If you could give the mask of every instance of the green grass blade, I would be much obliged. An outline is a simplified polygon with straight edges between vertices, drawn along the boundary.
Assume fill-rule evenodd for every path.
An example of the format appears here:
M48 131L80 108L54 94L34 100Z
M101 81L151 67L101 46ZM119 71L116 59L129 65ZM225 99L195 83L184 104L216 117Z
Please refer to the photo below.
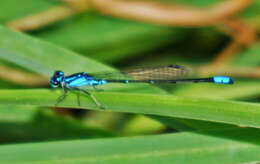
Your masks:
M203 120L246 126L255 127L260 127L260 105L255 103L248 103L236 101L217 100L182 97L164 95L142 94L111 92L92 92L99 102L109 111L125 112L166 116ZM56 102L56 98L61 95L61 92L57 91L41 89L43 90L25 90L0 90L0 103L5 104L27 104L39 106L54 106ZM63 102L58 106L65 107L98 109L91 99L87 96L81 96L81 106L79 107L77 103L77 95L70 93L65 102Z
M223 133L231 138L235 135L239 134L239 138L247 142L242 142L239 140L233 140L225 138L217 137L213 135L206 135L191 133L182 133L166 135L157 135L153 136L109 139L85 140L58 142L40 143L30 144L12 145L0 146L0 163L11 164L25 164L37 163L46 164L53 163L51 164L61 163L65 164L108 163L122 163L129 164L136 163L140 164L147 163L207 163L216 164L220 162L223 164L228 163L228 164L253 161L259 160L260 147L259 142L255 137L260 137L258 130L247 129L241 132L237 130L229 131L224 131ZM252 134L255 138L252 140Z
M229 124L213 122L202 120L187 119L181 118L177 118L154 115L149 115L149 117L158 121L162 123L168 127L175 129L179 131L193 131L197 132L211 130L227 129L234 128L238 128L236 127L238 126Z
M38 40L21 33L11 31L7 29L0 26L0 37L1 35L0 44L0 58L7 61L11 62L23 67L34 71L40 73L50 76L54 70L63 70L68 73L71 73L83 71L93 72L114 70L113 69L100 63L90 59L81 56L73 52L56 46L49 43Z

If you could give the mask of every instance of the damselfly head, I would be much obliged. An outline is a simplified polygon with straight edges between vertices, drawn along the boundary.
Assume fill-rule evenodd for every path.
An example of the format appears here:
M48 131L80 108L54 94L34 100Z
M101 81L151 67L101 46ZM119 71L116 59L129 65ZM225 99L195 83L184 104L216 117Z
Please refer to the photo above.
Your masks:
M61 86L61 84L64 80L64 73L61 71L55 71L53 76L52 76L50 80L50 84L53 88L57 88L57 87Z

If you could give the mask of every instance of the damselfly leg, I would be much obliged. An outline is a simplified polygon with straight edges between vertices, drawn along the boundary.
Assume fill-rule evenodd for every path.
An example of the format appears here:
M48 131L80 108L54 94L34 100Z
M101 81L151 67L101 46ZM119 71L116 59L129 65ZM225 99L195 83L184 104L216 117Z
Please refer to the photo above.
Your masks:
M81 103L80 102L80 92L82 92L86 94L94 101L97 106L98 107L102 109L105 109L97 100L94 96L94 95L87 91L79 88L73 87L75 88L69 88L70 90L76 90L77 92L77 97L79 107ZM55 107L56 106L64 100L65 100L66 96L67 98L68 92L68 88L65 88L64 87L64 91L63 93L56 101Z
M62 95L59 97L58 98L56 101L55 107L56 106L66 98L68 94L68 90L69 89L65 88L62 90L64 91Z
M76 87L70 89L74 90L85 93L86 94L94 101L97 106L98 107L102 109L105 109L97 100L94 96L94 95L87 91Z
M80 92L77 92L77 96L78 106L81 106L80 101Z
M94 84L93 86L93 89L96 91L105 91L102 89L97 88Z

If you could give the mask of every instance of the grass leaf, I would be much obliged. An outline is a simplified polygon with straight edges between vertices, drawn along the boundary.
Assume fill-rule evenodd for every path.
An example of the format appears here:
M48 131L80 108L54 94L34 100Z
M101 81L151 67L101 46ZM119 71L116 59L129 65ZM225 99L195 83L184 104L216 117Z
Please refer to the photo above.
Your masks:
M83 71L93 72L114 70L113 69L100 63L90 59L81 56L71 51L61 48L49 43L38 40L21 33L11 31L5 28L0 27L0 37L1 35L0 44L0 58L7 61L11 62L23 67L34 71L40 73L50 76L56 70L63 70L68 73L73 73Z
M0 162L7 164L17 164L24 163L28 164L33 163L40 163L45 164L50 163L54 164L59 163L67 164L96 163L123 163L127 164L138 163L142 164L147 163L207 163L216 164L220 162L224 164L226 163L230 164L235 163L254 161L259 160L260 147L257 138L253 139L249 137L256 133L260 134L257 130L251 129L241 132L237 129L230 131L223 131L223 133L231 138L235 135L239 134L239 140L233 140L216 136L212 135L206 135L191 133L182 133L166 135L158 135L152 136L110 139L84 140L73 141L55 142L28 144L12 145L0 146ZM243 142L239 141L243 140L248 142Z
M196 98L180 97L165 95L141 94L113 92L93 92L94 95L101 104L106 107L106 110L110 111L123 112L158 115L163 116L167 116L211 121L253 127L260 127L260 105L255 103L248 103L236 101L218 100L204 99ZM43 89L41 90L33 90L28 89L24 90L0 90L0 103L5 104L27 104L39 106L48 106L52 107L55 105L57 97L61 96L61 92ZM87 109L95 109L100 110L88 96L81 96L81 106L78 106L76 94L69 94L66 100L58 105L61 107L69 107Z

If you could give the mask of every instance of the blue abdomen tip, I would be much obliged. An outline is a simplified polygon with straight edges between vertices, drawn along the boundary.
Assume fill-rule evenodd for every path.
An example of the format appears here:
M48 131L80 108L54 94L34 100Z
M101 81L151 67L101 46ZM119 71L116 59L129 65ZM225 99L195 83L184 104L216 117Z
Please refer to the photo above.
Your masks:
M233 84L233 82L232 78L231 78L227 76L215 76L213 77L213 81L214 83L223 84Z

